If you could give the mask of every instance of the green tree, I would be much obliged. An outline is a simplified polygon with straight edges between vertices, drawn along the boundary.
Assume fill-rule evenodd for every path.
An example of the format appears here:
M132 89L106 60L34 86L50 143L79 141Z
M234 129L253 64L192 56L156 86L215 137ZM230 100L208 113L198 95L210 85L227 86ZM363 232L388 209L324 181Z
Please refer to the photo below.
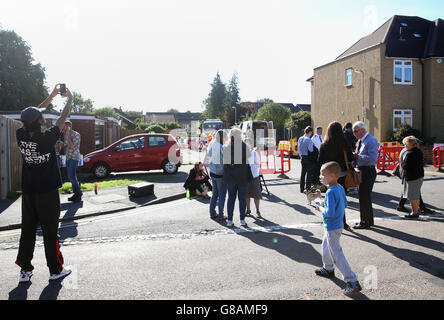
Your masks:
M239 121L241 116L240 101L241 101L239 92L240 92L238 85L238 76L236 72L232 76L232 77L228 86L228 89L225 97L224 104L225 113L223 119L227 122L228 126L234 125L235 119L235 110L232 110L235 106L237 114L237 120Z
M298 137L302 136L306 127L311 125L311 113L307 111L299 111L299 112L292 114L286 123L286 127L290 129L292 133L292 136L297 139Z
M95 116L112 117L119 119L119 116L112 107L106 107L98 109L97 109L92 112Z
M273 103L275 102L271 99L267 98L262 98L264 99L260 99L255 102L257 103L261 103L268 104Z
M166 111L169 113L179 113L179 111L178 110L174 108L171 108Z
M284 131L285 125L287 121L290 117L291 113L289 109L279 104L275 103L271 103L266 105L259 109L255 120L260 120L273 121L273 123L276 133L277 142L284 137Z
M226 85L222 81L218 72L211 85L211 90L208 96L204 101L205 109L205 113L208 118L216 118L223 119L225 114L224 102L225 102L227 91Z
M84 99L80 93L74 92L73 93L73 99L71 111L73 113L90 113L94 112L94 110L93 101L89 99ZM113 111L115 114L114 110Z
M31 53L31 49L27 43L18 35L13 31L0 31L0 110L20 110L28 106L38 106L48 95L48 91L44 84L45 80L45 70L39 63L35 64Z

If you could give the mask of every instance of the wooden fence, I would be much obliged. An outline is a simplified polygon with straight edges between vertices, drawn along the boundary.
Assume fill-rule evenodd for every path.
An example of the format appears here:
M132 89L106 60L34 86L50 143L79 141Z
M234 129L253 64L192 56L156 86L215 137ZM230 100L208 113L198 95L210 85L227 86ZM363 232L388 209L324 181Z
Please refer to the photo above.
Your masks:
M22 157L17 145L16 134L16 130L22 126L21 122L2 116L0 116L0 200L6 199L9 191L14 191L21 190Z

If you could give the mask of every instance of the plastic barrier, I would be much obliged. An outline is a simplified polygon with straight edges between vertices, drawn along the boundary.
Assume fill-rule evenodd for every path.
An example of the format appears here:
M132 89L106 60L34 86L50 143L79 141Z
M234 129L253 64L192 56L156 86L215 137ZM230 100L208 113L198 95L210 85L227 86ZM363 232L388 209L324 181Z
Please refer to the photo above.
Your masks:
M276 150L260 150L262 151L257 150L258 153L260 157L260 163L261 173L264 174L274 174L276 170L276 159L275 154Z
M380 147L402 147L402 145L398 142L381 142L380 145Z
M262 174L283 174L287 173L291 171L291 163L290 152L286 150L270 150L264 151L257 151L260 157L261 166L261 170ZM280 162L279 160L280 165L278 168L276 160L278 153L280 156ZM286 154L289 157L285 157Z
M291 146L290 141L281 141L280 140L278 149L280 150L284 150L289 151L291 150Z
M433 164L435 168L439 169L442 167L444 167L444 146L440 146L433 149Z
M389 170L394 170L398 164L399 162L399 156L401 152L403 149L402 145L401 147L380 147L378 153L377 166L378 170L382 171Z

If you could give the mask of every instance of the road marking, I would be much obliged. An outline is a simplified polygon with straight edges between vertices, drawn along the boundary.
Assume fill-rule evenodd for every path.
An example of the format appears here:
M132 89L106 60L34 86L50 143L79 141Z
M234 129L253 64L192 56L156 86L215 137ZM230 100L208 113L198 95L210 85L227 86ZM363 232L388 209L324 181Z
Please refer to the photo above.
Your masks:
M139 214L143 211L147 209L147 206L133 209L129 211L124 211L120 213L106 214L100 216L80 218L74 222L70 220L68 221L60 221L59 226L59 230L61 229L93 223L115 219L125 216L129 216ZM150 207L150 212L156 211L175 206L184 202L191 201L187 199L180 199L170 203L154 205ZM14 230L0 231L0 238L4 238L22 234L21 233L21 229ZM41 232L40 228L36 229Z
M183 240L206 236L229 235L248 233L271 233L285 230L300 229L305 229L313 227L318 227L322 226L322 222L288 225L274 225L266 227L229 228L210 230L203 230L198 232L177 234L169 233L163 234L141 235L130 235L114 237L102 237L78 238L67 238L64 240L60 241L63 246L70 246L84 244L90 244L109 243L133 241L164 240L172 240L176 239ZM0 250L18 249L18 242L12 242L8 243L0 243ZM397 220L402 220L402 217L390 217L386 218L375 218L374 221ZM36 241L36 246L39 247L43 246L43 241ZM351 220L348 222L360 222L357 220ZM166 208L164 207L156 209Z

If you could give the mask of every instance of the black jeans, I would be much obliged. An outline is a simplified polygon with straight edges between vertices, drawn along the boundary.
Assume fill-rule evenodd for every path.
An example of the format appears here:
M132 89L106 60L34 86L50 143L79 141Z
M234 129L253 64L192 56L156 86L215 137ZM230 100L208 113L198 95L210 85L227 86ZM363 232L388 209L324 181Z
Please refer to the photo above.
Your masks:
M303 192L307 189L307 190L311 189L312 182L313 176L313 165L309 158L305 156L301 156L301 163L302 167L300 181L300 191Z
M360 216L361 224L367 226L374 226L374 221L372 203L372 199L371 197L374 184L377 175L375 167L358 167L362 174L362 181L359 187Z
M50 274L57 274L62 270L63 264L63 257L60 251L58 235L58 229L60 210L60 199L58 189L50 192L41 194L29 194L23 193L22 198L22 222L20 242L16 264L26 271L32 271L34 268L31 263L33 256L35 245L37 227L39 223L43 234L44 245L47 264L49 268Z

